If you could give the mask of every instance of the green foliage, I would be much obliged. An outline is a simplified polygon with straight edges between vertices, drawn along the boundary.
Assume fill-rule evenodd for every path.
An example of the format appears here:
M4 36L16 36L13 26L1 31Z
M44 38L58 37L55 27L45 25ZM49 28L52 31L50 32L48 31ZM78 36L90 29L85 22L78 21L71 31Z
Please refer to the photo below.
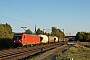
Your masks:
M69 58L73 58L73 60L90 60L90 53L89 55L90 51L90 48L82 47L84 48L76 46L71 46L65 53L60 55L61 56L58 56L56 60L68 60L69 59L70 60ZM66 58L67 58L67 59L66 59Z
M44 33L42 30L41 31L39 27L36 32L37 35L41 34L45 34Z
M52 34L48 33L45 32L44 34L48 36L50 36Z
M84 47L83 50L85 52L90 52L90 48Z
M74 46L70 48L69 51L73 53L76 53L78 51L77 47Z
M80 41L85 41L83 42L88 41L90 42L90 31L89 33L87 32L78 32L76 35L76 39Z
M36 33L37 35L42 34L49 36L54 36L61 37L61 38L65 36L65 35L61 30L56 28L57 27L52 27L52 31L51 34L43 31L39 28L37 29Z
M52 27L52 31L51 34L52 36L63 37L65 36L63 32L59 29L55 28L57 27Z
M0 38L12 38L12 29L10 25L6 23L7 24L0 24Z
M26 32L24 33L28 34L32 34L32 31L29 29L24 31Z

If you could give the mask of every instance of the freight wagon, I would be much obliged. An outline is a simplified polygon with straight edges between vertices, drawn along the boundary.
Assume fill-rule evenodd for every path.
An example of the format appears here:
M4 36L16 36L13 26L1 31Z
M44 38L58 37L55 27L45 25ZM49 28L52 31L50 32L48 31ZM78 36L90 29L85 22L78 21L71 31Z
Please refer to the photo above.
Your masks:
M42 44L47 43L48 43L48 36L44 35L37 35L40 36L41 42Z
M49 43L59 42L58 41L58 37L52 36L48 36Z
M60 38L59 36L59 42L68 42L69 38Z

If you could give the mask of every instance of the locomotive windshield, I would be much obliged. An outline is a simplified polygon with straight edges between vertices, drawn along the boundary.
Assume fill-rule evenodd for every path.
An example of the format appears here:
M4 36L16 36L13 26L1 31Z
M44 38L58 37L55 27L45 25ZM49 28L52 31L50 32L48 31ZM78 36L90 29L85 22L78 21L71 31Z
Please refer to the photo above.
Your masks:
M23 37L20 35L14 35L13 38L14 40L21 39Z

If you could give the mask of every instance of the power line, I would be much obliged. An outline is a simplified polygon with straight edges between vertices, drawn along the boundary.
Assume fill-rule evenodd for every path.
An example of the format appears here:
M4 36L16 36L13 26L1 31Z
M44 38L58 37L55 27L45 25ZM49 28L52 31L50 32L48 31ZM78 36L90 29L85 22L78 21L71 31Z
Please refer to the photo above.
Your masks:
M0 15L2 17L8 19L19 22L23 24L27 24L27 23L14 19L7 17Z
M19 21L20 20L17 20L10 18L0 15L2 17L13 20L23 23L27 24L27 23ZM21 13L5 5L1 3L0 4L12 10L21 14L23 13ZM23 14L23 15L24 15L25 14ZM30 25L30 24L29 23L29 25Z
M28 15L24 12L13 5L5 0L4 1L15 8L20 11L27 15L28 18Z
M16 21L23 24L27 24L27 23L14 19L4 16L0 15L2 17L8 19L15 21ZM21 29L22 26L15 24L12 25L19 26L20 26ZM35 29L33 28L34 26L32 28L32 26L29 28ZM12 24L12 23L11 22L11 24ZM30 26L30 25L29 24L29 26ZM28 27L27 26L27 28L28 28Z
M19 11L17 11L1 3L0 4L16 12L21 14L23 13L23 15L25 15L27 18L32 19L28 16L29 15L25 13L21 10L10 3L5 0L4 1L13 7ZM18 20L10 18L0 15L2 17L12 20L25 24L27 24L27 23L20 21L17 19ZM43 24L45 27L46 25L40 21L41 22L40 25ZM34 20L33 20L33 21L37 22ZM30 27L30 24L29 25ZM42 29L43 29L43 28L42 27ZM22 12L22 13L21 13L21 12Z
M16 21L20 22L19 21L11 18L0 15L1 17L12 20ZM21 25L15 24L12 25L20 26ZM11 22L11 24L12 24L12 23Z
M29 15L21 10L10 3L5 0L4 1L15 8L24 14L25 14L28 19L29 17ZM43 24L45 26L47 25L41 22L42 21L38 21L42 23L40 24ZM30 17L30 19L31 19L31 18ZM33 21L34 21L34 20L33 19Z
M7 17L0 15L1 17L5 18L16 21L23 23L22 22L15 19L14 19Z
M19 13L19 12L5 5L1 3L0 4L14 11ZM2 17L13 20L14 20L16 19L9 18L1 15L0 16ZM28 16L28 15L26 17L30 18ZM17 21L19 22L21 21L16 20ZM19 8L18 10L20 10ZM24 23L23 21L22 23ZM26 22L25 24L27 24ZM11 5L11 4L10 3L10 5ZM20 14L21 14L21 13L20 12ZM24 14L23 13L23 15L24 15ZM30 25L30 24L29 23L29 25Z
M1 3L0 4L12 10L21 14L23 14L19 12L5 5Z

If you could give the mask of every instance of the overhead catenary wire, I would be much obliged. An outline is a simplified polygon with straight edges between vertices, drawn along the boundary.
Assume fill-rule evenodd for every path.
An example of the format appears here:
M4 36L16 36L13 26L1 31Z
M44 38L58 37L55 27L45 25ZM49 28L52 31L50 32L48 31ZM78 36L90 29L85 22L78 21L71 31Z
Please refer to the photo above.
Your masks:
M29 18L30 20L32 19L33 21L36 21L32 19L31 17L30 18L28 14L27 14L21 10L5 0L4 1L7 2L10 5L15 8L15 9L12 8L11 7L9 7L7 5L4 5L4 4L0 3L2 5L8 8L7 8L12 10L22 15L24 15L24 17L26 17ZM16 20L16 19L12 19L12 18L7 17L0 15L1 17L7 18L7 19L10 19L10 20L16 21L23 24L26 24L28 25L31 26L31 24L25 22L20 21L18 19ZM44 26L47 26L43 23L41 21L39 22L40 23L40 25L43 24ZM37 28L39 28L37 24ZM44 29L40 27L40 29ZM17 9L16 11L15 9ZM33 27L32 29L34 29ZM15 25L15 24L12 24ZM34 27L34 25L33 26ZM40 22L41 22L41 23ZM34 24L35 24L35 23ZM20 26L21 27L21 26ZM30 27L31 28L31 27Z
M20 21L7 17L0 15L0 17L2 17L7 19L16 21L20 22ZM12 25L21 26L18 24L14 24ZM11 22L10 24L12 24Z
M16 21L23 24L27 24L27 23L14 19L7 17L0 15L0 17L1 17L11 20ZM20 25L20 27L21 27L21 26Z
M16 21L23 23L24 23L24 22L14 19L7 17L0 15L1 17L5 18Z
M10 5L15 8L19 11L23 13L23 16L24 14L27 18L31 19L31 17L29 17L29 15L21 10L21 9L18 8L5 0L4 1ZM43 24L43 25L48 27L48 26L40 21L38 22L41 24ZM34 19L33 21L35 21ZM41 22L42 23L40 23L40 22Z
M23 13L21 13L5 5L1 3L0 2L1 5L7 7L8 9L12 9L11 10L21 14ZM24 15L25 14L23 14L23 15Z
M28 18L28 15L24 12L18 8L13 5L5 0L4 1L6 2L10 5L17 9L18 10L24 13L24 15L25 13Z
M15 21L20 22L24 24L28 24L30 26L31 24L26 23L18 20L7 17L0 15L2 17ZM18 13L22 14L22 13L19 12L5 5L1 3L0 4L2 5ZM28 17L27 15L26 17ZM19 10L19 9L18 8L18 10ZM24 15L25 14L23 14L23 15ZM31 28L32 27L30 27L30 28Z

